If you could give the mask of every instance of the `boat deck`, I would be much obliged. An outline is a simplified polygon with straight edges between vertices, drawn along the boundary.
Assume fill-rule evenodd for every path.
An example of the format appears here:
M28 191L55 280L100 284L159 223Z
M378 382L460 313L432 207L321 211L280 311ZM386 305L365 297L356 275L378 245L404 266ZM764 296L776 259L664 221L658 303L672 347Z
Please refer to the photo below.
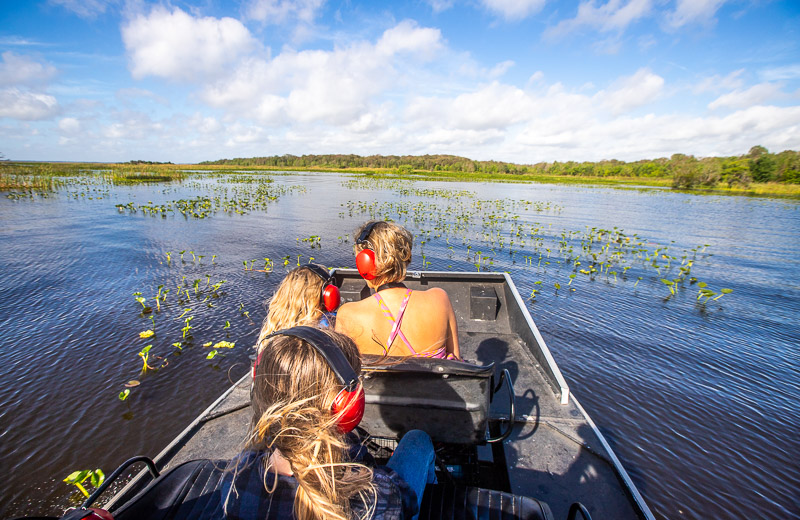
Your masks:
M595 519L630 519L653 518L648 509L638 507L622 469L615 466L616 459L568 389L554 380L553 367L538 345L531 345L530 328L522 327L513 314L516 304L509 295L516 292L502 289L502 276L494 291L498 298L496 320L471 319L469 305L474 306L476 300L470 298L468 286L448 286L446 280L430 284L445 287L454 304L459 321L459 340L464 360L483 365L494 363L499 370L507 369L513 381L516 400L516 418L513 431L501 448L479 447L478 458L508 467L508 482L498 483L498 487L507 487L515 494L537 498L548 503L557 519L566 519L570 504L577 501L584 504ZM156 462L168 468L195 458L231 459L241 448L247 433L250 419L248 374L216 402L171 445L158 456ZM502 389L490 407L490 423L509 418L508 403ZM347 297L347 284L358 282L345 279L342 292ZM481 280L483 286L492 286Z

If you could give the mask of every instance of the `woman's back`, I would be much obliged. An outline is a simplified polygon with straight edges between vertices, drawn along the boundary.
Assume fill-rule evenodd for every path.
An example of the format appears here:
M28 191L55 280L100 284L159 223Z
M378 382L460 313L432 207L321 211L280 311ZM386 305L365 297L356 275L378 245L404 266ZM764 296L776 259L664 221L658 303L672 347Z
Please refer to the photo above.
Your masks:
M374 297L342 305L337 314L336 330L346 334L354 340L362 354L370 354L395 356L451 354L460 359L458 348L456 319L449 298L443 289L433 288L423 291L410 291L403 287L393 287L377 292L379 300ZM388 344L397 319L402 319L397 335L392 338L392 343ZM407 298L406 304L403 308L403 302Z

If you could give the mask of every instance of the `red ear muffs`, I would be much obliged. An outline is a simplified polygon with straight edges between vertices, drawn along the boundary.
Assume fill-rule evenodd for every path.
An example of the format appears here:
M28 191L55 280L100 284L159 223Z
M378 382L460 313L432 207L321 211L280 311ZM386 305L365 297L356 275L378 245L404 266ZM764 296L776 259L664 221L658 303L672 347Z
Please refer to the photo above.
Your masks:
M321 305L329 312L336 310L340 304L340 292L328 270L317 264L310 263L302 268L308 269L319 277L323 282L323 286L320 297Z
M333 414L338 417L337 426L342 433L347 433L353 430L361 421L363 417L365 409L365 393L360 383L354 391L349 391L345 388L340 391L335 398L332 407Z
M375 278L376 265L375 264L375 252L370 249L362 249L356 256L356 265L359 273L365 280L371 280Z
M328 312L332 312L338 308L341 300L339 288L332 284L328 284L323 287L322 294L322 299L323 305Z
M344 387L335 397L330 410L337 418L337 426L341 433L347 433L353 430L360 422L365 412L365 393L357 375L342 351L331 339L327 334L316 328L305 326L299 326L288 329L280 330L267 336L265 340L274 336L281 335L296 337L306 342L317 350L321 354L333 371L337 379ZM261 351L256 359L253 370L253 374L255 379L257 368L261 360Z

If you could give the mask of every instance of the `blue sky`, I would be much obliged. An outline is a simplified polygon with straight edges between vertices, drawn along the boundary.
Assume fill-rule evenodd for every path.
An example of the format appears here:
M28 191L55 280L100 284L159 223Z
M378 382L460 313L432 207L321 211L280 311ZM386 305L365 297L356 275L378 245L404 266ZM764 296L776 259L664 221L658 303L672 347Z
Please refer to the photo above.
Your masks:
M800 149L800 2L759 0L412 0L405 2L342 0L273 0L148 2L141 0L0 0L0 154L18 160L124 161L137 159L188 163L222 158L315 153L398 154L451 154L524 163L560 160L646 159L685 153L700 156L741 155L759 143L774 152Z

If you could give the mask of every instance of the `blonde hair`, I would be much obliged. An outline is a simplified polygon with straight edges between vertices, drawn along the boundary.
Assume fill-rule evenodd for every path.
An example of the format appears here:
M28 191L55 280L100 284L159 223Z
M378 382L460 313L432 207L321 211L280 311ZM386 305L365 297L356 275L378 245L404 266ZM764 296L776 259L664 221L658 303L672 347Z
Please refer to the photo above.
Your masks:
M338 417L330 412L333 400L342 388L333 371L320 353L311 345L296 337L279 335L266 339L256 369L251 397L253 413L251 433L247 448L255 450L277 450L288 463L298 484L294 502L294 513L298 520L348 520L354 512L350 504L351 499L362 499L365 519L371 516L376 500L376 491L372 483L372 472L367 466L349 461L345 456L347 445L336 423ZM361 365L357 347L349 337L332 331L323 331L343 352L355 371L359 374ZM264 457L266 466L264 474L266 488L266 476L272 467L268 457Z
M268 302L269 309L260 332L257 345L261 345L265 337L274 331L295 326L308 325L315 326L323 316L321 304L321 297L324 281L306 265L295 269L288 273Z
M413 240L413 235L403 227L393 223L378 220L373 227L365 243L355 243L354 248L355 255L364 249L372 249L375 253L375 278L368 283L376 287L383 284L400 281L405 278L407 268L411 261L411 256ZM354 237L359 237L365 228L376 221L369 221L354 232Z

